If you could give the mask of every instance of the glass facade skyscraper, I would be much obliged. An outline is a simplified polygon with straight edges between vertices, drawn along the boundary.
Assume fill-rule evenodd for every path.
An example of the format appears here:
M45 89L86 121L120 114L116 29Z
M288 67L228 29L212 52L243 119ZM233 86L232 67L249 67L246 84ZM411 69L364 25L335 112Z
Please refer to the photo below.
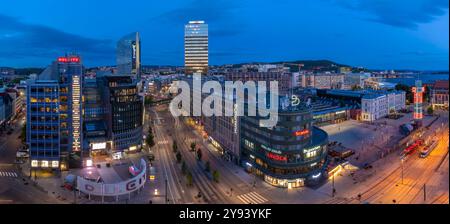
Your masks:
M135 80L140 80L141 72L141 48L140 37L138 32L134 32L123 37L117 42L116 57L118 75L128 75L132 76Z
M207 74L208 68L208 25L203 22L205 21L190 21L189 24L185 25L185 74L191 74L196 73Z

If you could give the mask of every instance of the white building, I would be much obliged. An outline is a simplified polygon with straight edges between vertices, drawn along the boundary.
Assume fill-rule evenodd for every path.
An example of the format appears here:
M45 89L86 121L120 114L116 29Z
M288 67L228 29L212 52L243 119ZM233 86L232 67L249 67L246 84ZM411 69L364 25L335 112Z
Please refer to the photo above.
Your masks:
M405 92L401 91L392 91L390 92L382 92L370 93L362 97L361 102L361 116L363 121L367 121L372 122L379 119L384 117L393 112L396 112L402 109L406 108Z

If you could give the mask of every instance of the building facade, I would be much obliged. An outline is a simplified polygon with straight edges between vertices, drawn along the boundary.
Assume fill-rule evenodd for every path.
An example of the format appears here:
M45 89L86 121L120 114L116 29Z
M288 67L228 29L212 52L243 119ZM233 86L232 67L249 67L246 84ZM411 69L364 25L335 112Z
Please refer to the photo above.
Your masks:
M111 148L113 153L120 152L129 152L138 151L142 149L143 129L143 120L144 112L143 97L138 94L138 89L136 81L130 76L105 76L99 78L102 100L105 105L105 110L108 134L107 135L109 141L111 141Z
M36 80L29 80L27 87L27 140L30 150L30 159L32 168L41 168L64 169L68 168L70 156L74 154L80 155L82 148L82 100L81 91L82 87L83 67L79 56L68 56L58 58L53 64L41 73Z
M342 89L344 84L344 74L330 73L320 73L316 74L310 73L306 73L308 74L301 74L300 77L300 87L306 88L327 89Z
M345 73L344 76L344 82L343 89L352 89L359 88L363 89L365 86L365 80L367 80L371 77L370 73Z
M256 85L258 81L266 81L266 90L269 91L270 89L270 81L278 81L278 90L280 94L288 94L292 86L292 73L286 72L228 72L224 74L224 79L228 81L241 81L244 83L247 81L254 81Z
M406 101L405 92L401 91L390 91L386 92L382 91L378 91L370 94L366 94L362 97L361 102L361 119L364 121L372 122L393 113L406 108Z
M448 80L439 80L434 83L434 84L431 89L431 103L434 109L435 108L447 108L448 110L449 102L449 85Z
M128 75L133 77L134 79L139 80L141 79L141 46L140 37L138 32L134 32L123 37L117 42L116 55L117 67L117 71L118 75Z
M247 170L262 178L268 183L274 186L280 187L291 188L317 184L327 176L326 168L328 163L327 154L328 135L325 131L313 126L313 117L311 109L302 104L298 106L290 106L287 108L281 108L278 113L278 124L272 128L268 128L260 127L260 117L253 117L245 116L240 118L240 140L243 165L245 166Z
M1 88L0 86L0 129L4 128L10 119L12 118L14 109L14 101L12 97L7 93L5 88Z
M209 56L208 49L208 25L203 21L190 21L189 24L185 25L184 43L185 45L185 74L191 75L194 73L198 73L206 75L208 71Z

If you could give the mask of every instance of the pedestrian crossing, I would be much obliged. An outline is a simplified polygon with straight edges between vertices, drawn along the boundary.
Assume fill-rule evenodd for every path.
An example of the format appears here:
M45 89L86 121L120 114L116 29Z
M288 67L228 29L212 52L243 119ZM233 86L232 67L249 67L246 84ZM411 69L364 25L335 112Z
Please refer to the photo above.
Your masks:
M0 169L0 178L2 177L6 177L17 178L18 176L16 172L10 171L1 171Z
M170 142L167 140L161 140L163 141L158 141L157 144L162 145L167 144Z
M243 202L245 204L261 204L267 202L268 202L268 200L256 192L249 192L251 193L241 194L243 195L238 195L237 198Z

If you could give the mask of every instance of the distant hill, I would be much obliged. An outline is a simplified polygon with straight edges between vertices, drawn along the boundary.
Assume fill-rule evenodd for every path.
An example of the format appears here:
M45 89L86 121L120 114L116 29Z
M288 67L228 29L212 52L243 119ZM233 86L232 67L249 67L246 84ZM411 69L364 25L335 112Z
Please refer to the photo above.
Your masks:
M302 69L303 70L308 70L320 72L321 71L338 71L340 67L349 67L353 69L354 70L359 70L350 66L338 63L328 60L297 60L295 61L289 61L267 62L255 62L236 64L232 67L239 67L243 65L250 64L283 64L287 67L289 67L292 72L297 72L299 69L298 64L303 64Z
M19 76L28 76L26 75L32 74L34 73L39 75L43 70L44 72L44 68L15 68L14 71L15 74Z

